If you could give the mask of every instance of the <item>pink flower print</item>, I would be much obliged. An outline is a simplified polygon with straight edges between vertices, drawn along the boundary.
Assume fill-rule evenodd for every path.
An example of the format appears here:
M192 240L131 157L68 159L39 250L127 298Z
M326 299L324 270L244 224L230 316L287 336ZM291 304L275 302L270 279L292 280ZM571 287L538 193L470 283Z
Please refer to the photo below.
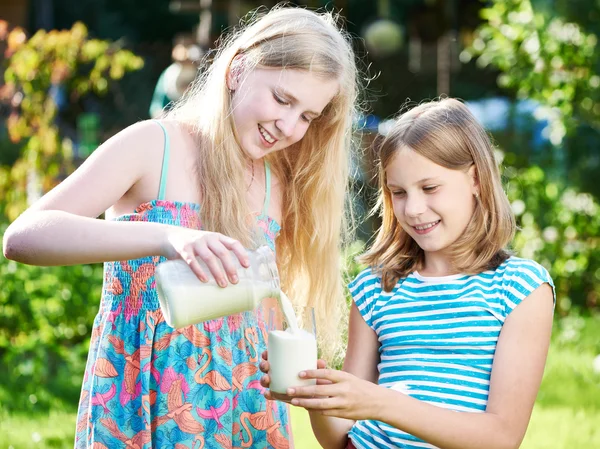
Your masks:
M181 382L181 390L186 398L190 390L189 386L185 379L184 375L180 373L176 373L172 367L168 367L165 371L163 375L163 379L160 385L160 389L162 393L168 393L170 389L173 382L180 380Z
M223 324L224 320L224 318L218 318L220 319L211 320L204 322L204 330L208 332L216 332L220 330Z

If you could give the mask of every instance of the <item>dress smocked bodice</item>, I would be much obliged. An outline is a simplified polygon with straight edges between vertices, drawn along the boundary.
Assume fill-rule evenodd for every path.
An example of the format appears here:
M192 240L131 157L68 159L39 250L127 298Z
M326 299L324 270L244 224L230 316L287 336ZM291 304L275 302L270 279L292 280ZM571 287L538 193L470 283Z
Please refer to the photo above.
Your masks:
M167 259L159 256L151 256L132 260L108 262L104 264L104 280L101 309L114 311L120 308L129 315L134 314L139 310L155 311L159 309L159 303L155 286L155 272L157 264ZM201 206L197 203L162 200L154 200L137 206L134 212L116 217L114 221L134 221L159 223L201 230L202 226L199 214ZM265 241L274 251L275 239L280 230L279 224L272 218L263 213L257 216L257 226L264 232Z

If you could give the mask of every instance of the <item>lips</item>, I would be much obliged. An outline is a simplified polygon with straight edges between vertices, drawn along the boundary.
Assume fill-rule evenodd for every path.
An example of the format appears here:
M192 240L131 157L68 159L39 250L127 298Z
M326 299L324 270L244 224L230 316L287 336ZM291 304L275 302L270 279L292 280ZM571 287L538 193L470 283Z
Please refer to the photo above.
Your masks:
M267 144L270 145L274 145L277 141L277 139L273 136L263 127L259 124L258 126L259 132L262 137Z
M416 233L421 234L426 234L430 232L437 227L437 226L441 221L442 220L438 220L436 221L430 222L412 226Z

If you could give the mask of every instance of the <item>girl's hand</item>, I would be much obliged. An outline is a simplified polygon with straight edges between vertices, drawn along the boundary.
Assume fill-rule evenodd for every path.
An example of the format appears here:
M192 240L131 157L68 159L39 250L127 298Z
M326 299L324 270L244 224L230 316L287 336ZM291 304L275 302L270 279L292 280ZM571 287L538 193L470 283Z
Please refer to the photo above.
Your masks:
M219 233L174 227L169 227L165 241L163 255L170 259L180 258L186 262L199 279L203 282L208 282L208 278L197 259L201 259L206 265L220 287L227 287L227 280L234 284L238 282L237 270L231 252L235 254L243 267L249 267L249 258L246 250L239 241Z
M347 372L330 369L318 369L300 372L299 377L307 379L313 378L317 380L317 385L290 388L287 392L292 405L299 406L311 411L327 415L354 420L377 419L378 408L384 399L386 389L368 381L359 378Z
M268 374L270 367L268 360L268 351L264 351L261 355L262 359L259 365L259 369L265 374L261 379L261 385L268 390L264 394L265 398L269 400L276 400L284 402L291 403L292 397L287 395L273 392L269 390L270 384L270 378ZM326 369L326 361L319 359L317 362L317 368L322 369ZM320 379L316 381L324 385L330 383L329 381Z

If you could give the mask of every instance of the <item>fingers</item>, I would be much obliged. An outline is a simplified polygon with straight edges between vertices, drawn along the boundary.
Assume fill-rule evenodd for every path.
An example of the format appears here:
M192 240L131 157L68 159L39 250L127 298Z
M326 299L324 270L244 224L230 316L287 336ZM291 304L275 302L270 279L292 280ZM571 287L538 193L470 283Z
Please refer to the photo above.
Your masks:
M227 283L221 262L219 260L211 250L208 246L198 241L195 246L195 252L198 258L200 258L218 285L222 287L226 287Z
M185 250L180 252L181 257L188 265L192 271L198 278L202 282L208 282L208 278L205 272L204 272L193 251Z
M324 397L337 396L339 388L335 384L318 385L300 386L296 387L288 388L286 392L288 396L296 398L305 398Z
M242 266L246 268L250 266L250 262L247 251L240 242L234 239L222 235L221 239L221 243L229 250L233 252L240 262Z
M260 382L261 386L262 386L267 389L269 389L270 385L270 376L267 374L266 374L261 377Z
M317 369L325 369L327 366L326 361L322 359L318 359L317 362Z
M262 360L259 364L259 369L264 373L268 373L270 366L269 362L265 360Z
M305 379L318 379L327 380L336 383L348 378L348 373L341 371L333 369L326 369L307 370L303 371L298 374L299 377Z
M216 232L196 231L189 230L183 231L179 230L171 233L168 238L170 245L189 266L196 276L203 282L209 282L209 273L219 286L226 287L229 283L236 284L239 280L238 270L240 265L247 268L251 262L247 251L239 241Z
M337 398L325 397L301 398L295 397L291 399L290 403L295 406L302 407L309 410L316 411L325 411L334 410L338 408L338 402Z
M213 255L209 260L204 259L218 283L222 287L227 287L227 278L231 283L236 284L238 281L237 265L234 260L234 257L221 241L211 240L207 240L207 247ZM212 271L214 267L216 271Z
M287 395L274 392L269 390L269 394L271 398L271 400L275 400L288 403L292 403L292 399L294 399Z

